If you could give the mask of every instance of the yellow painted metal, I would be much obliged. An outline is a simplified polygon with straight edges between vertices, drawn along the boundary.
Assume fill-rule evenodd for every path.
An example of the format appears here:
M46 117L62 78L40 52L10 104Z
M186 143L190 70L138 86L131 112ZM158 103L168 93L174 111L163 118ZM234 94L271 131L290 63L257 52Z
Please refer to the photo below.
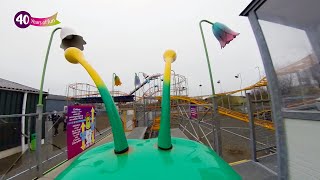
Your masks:
M159 116L155 118L153 124L151 128L152 131L159 131L160 127L160 116Z
M271 112L270 108L269 110L265 110L259 111L254 113L254 115L259 115L267 112Z
M234 94L242 91L246 91L259 87L267 86L267 80L265 76L264 78L263 78L256 83L250 86L246 87L242 89L232 91L223 93L216 94L219 96Z
M249 161L251 161L246 159L244 160L237 161L235 162L229 163L230 166L234 166L240 164L245 163Z
M129 132L133 130L128 129L127 126L127 110L121 110L121 115L122 119L121 117L123 124L123 128L125 132Z
M264 78L263 78L256 83L250 86L246 87L242 89L235 90L233 91L227 92L216 94L214 95L218 96L222 96L234 94L242 91L246 91L254 89L260 87L267 86L268 82L267 84L267 80L265 76ZM200 97L212 97L212 95L203 95L201 96L197 96Z
M249 122L249 119L247 114L245 114L222 107L218 107L218 113L224 115L240 120L245 122ZM207 102L202 100L196 99L190 97L184 96L171 96L171 100L182 100L193 103L199 105L205 105L204 107L207 108L211 108L211 106L210 105L206 105L204 104L208 104ZM255 121L255 125L263 127L267 129L274 130L275 130L274 125L272 122L265 120L263 120L256 118L253 120ZM159 96L157 97L155 97L159 100L161 100L161 97Z

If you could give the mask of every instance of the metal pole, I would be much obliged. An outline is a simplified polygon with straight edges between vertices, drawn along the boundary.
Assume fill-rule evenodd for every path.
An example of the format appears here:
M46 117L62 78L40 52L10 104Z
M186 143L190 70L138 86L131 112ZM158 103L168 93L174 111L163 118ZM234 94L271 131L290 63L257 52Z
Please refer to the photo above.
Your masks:
M264 100L263 99L263 95L262 94L261 87L259 88L260 94L260 100ZM265 110L264 106L264 102L262 101L261 104L263 112ZM266 115L264 112L263 114L263 118L265 121L266 117ZM268 90L267 93L268 95ZM268 98L269 100L269 97Z
M256 90L256 88L254 88L250 91L253 93L254 99L256 101L257 101ZM257 103L255 106L255 112L257 113L257 117L259 117L260 114L258 114L260 110L261 109L257 108Z
M41 81L39 95L39 99L38 104L42 104L43 94L43 88L45 75L47 64L48 59L51 46L54 33L58 30L62 28L59 27L57 28L55 28L52 32L50 37L49 42L46 53L43 69L41 79Z
M197 117L197 119L196 119L198 127L197 128L197 132L196 137L198 137L198 142L201 142L200 129L200 119ZM198 115L197 116L199 116L199 106L198 105L194 105L196 106L196 110L198 111L196 111ZM190 112L190 107L189 110ZM190 116L191 118L191 113Z
M144 105L144 126L148 127L148 124L146 118L146 101L145 97L143 97Z
M252 104L250 96L250 93L246 93L247 102L248 114L249 123L250 137L251 151L251 155L252 161L258 162L257 161L256 147L256 143L255 128L254 122L253 109Z
M241 73L239 73L240 81L240 91L242 88L242 78ZM241 96L243 96L242 90L241 92Z
M114 79L116 74L114 72L112 75L112 96L114 100L114 95L115 97L114 92L114 86L115 82Z
M256 93L256 89L254 87L253 90L254 100L257 101Z
M58 27L53 30L51 34L47 49L44 64L41 79L41 81L39 93L39 100L37 105L36 112L38 115L38 117L36 121L36 159L37 163L36 167L37 173L37 177L41 177L42 175L42 168L41 154L41 149L42 129L42 120L43 106L42 102L43 96L43 88L45 75L47 64L48 59L51 46L54 33L58 30L62 28Z
M176 86L177 86L176 80L175 77L176 79L176 74L174 70L170 70L174 73L173 78L174 83L173 88L174 94L177 95L176 89L177 90Z
M207 48L203 31L201 22L205 22L209 24L213 25L213 23L209 21L205 20L201 20L199 23L199 25L202 37L204 47L206 56L209 73L210 80L211 84L212 96L212 106L213 108L212 119L214 122L214 146L217 154L220 156L222 155L221 142L220 144L221 139L220 128L220 121L218 118L214 120L215 116L216 118L218 114L218 109L215 92L214 87L213 79L212 74L210 62Z
M38 116L36 120L36 159L37 163L36 167L37 173L37 177L41 177L42 175L42 167L41 152L41 148L42 130L42 119L43 109L43 105L38 104L37 107L36 111L38 114Z
M222 107L224 107L224 97L225 96L221 95Z
M219 79L218 83L220 86L220 93L223 93L222 84L220 80ZM223 108L224 106L224 99L223 95L219 96L221 97L222 105Z
M26 134L25 131L25 116L22 116L21 119L21 142L22 152L21 151L22 155L26 150L25 135ZM22 110L22 114L24 115L26 110L27 98L28 93L26 92L25 91L23 98Z
M27 153L28 151L28 158L29 168L27 169L31 170L31 151L30 149L31 145L30 147L31 133L30 131L31 127L31 116L29 116L27 122L27 127L28 125L27 130L28 139L27 137L28 144Z
M288 157L286 140L285 133L284 120L281 113L281 97L278 82L277 76L275 71L270 53L268 47L267 43L262 30L259 23L258 18L255 11L251 11L248 16L251 25L255 36L265 69L268 82L268 88L271 94L272 110L272 118L275 126L276 138L277 151L278 173L278 179L284 180L288 178Z
M260 100L263 100L262 93L262 89L261 91L262 87L258 87L260 88L258 89L260 93ZM258 69L259 77L259 82L261 79L261 72L259 67L257 65L256 69ZM265 103L261 102L262 110L262 111L266 110L264 108L264 104ZM264 112L263 114L263 118L265 121L266 117L266 115Z

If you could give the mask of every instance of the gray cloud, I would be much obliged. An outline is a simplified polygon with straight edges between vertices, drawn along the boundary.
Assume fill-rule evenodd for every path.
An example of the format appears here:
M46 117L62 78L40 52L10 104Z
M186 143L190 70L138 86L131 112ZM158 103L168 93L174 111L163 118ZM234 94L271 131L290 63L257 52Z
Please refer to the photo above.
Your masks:
M254 67L258 66L262 67L260 57L252 31L247 18L237 16L250 0L242 1L227 0L223 1L211 0L194 1L186 0L162 0L154 1L142 0L132 1L128 0L106 1L78 1L74 0L50 2L44 1L36 1L20 2L5 0L0 1L0 38L2 42L0 46L0 77L27 85L36 88L40 86L40 77L48 41L50 34L54 27L38 27L30 26L26 29L18 29L13 22L13 17L20 10L28 11L33 17L49 17L58 11L58 18L61 22L61 26L71 27L84 37L86 43L84 53L90 64L98 71L109 88L111 88L112 73L115 72L120 77L123 84L118 90L129 92L134 88L134 73L141 71L149 73L163 73L164 65L162 54L167 48L176 50L178 57L172 66L176 73L184 75L189 79L190 95L199 95L199 83L203 84L202 93L207 95L211 92L207 67L198 24L200 20L205 19L226 23L232 30L242 33L221 51L219 43L213 35L209 25L204 27L215 82L220 79L224 90L230 90L237 89L240 85L239 80L233 77L238 73L243 73L243 86L254 83L258 78L258 72ZM60 48L60 39L57 33L54 38L50 54L44 89L56 94L65 94L67 84L77 82L93 83L88 75L80 65L72 65L64 59L63 52ZM220 87L216 84L217 93Z

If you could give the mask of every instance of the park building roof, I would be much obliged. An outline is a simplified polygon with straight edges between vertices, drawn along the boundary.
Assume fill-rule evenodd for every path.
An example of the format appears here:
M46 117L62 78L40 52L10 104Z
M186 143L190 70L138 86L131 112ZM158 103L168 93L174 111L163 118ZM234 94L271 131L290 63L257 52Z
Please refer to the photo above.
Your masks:
M31 87L20 84L15 82L0 78L0 89L12 91L26 92L38 94L39 92L39 90ZM47 94L45 91L44 94Z

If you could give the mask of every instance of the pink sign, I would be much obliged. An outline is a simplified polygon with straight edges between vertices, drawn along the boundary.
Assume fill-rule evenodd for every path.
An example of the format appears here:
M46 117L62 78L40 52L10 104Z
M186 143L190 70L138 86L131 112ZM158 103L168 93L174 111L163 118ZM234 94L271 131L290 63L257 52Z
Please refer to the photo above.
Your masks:
M94 144L95 140L95 118L94 107L92 106L81 106L77 105L79 106L68 106L67 130L67 141L68 159L70 159L82 152L86 149Z
M197 106L194 105L190 105L190 119L197 119L198 117L197 110Z

